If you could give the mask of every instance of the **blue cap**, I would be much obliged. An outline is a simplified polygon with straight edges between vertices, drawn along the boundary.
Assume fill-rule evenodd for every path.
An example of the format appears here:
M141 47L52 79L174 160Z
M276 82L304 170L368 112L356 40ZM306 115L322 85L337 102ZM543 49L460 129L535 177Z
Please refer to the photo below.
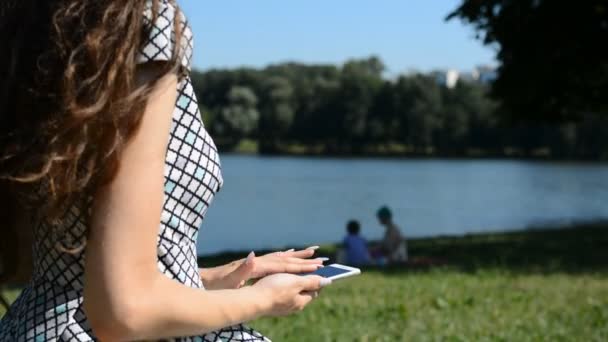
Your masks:
M391 219L392 217L392 213L390 209L386 206L382 206L377 212L377 216L382 219Z

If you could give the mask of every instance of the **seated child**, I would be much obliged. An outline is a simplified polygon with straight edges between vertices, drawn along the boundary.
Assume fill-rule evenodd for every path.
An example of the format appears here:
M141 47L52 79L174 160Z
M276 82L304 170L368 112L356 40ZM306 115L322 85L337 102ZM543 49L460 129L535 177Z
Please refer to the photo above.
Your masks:
M377 213L377 217L381 225L385 226L385 234L380 247L372 252L373 257L382 262L379 263L389 262L387 263L394 263L407 262L408 258L407 243L398 226L393 222L392 213L389 208L385 206L379 209Z
M360 231L360 225L358 221L353 220L347 223L347 229L348 235L344 238L343 243L345 262L349 265L357 266L370 264L371 258L367 246L366 240L359 235Z

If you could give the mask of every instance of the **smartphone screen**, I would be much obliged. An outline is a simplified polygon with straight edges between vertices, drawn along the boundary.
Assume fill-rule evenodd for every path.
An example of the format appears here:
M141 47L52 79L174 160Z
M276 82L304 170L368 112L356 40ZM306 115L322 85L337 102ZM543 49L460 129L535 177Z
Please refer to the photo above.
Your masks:
M321 268L316 271L311 273L303 274L304 275L317 275L326 278L330 278L343 274L347 273L351 273L352 271L340 268L330 266L326 266L326 267Z

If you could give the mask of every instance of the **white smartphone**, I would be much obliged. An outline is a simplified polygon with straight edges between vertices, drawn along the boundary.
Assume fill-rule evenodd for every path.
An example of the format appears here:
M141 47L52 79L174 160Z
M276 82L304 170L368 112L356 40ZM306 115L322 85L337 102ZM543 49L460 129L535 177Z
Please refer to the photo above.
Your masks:
M361 274L361 270L357 268L352 267L339 264L332 264L319 269L314 272L303 274L301 275L316 275L333 280L341 279Z

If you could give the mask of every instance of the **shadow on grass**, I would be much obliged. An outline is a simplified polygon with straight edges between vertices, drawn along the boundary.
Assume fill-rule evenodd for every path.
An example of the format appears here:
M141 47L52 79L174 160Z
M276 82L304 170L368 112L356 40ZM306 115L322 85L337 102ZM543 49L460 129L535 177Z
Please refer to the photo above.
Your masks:
M381 272L387 274L401 274L405 272L424 272L438 268L470 272L477 272L481 270L499 270L517 273L538 274L563 273L608 273L608 223L596 223L569 228L549 229L534 229L518 232L468 235L461 237L442 237L410 240L408 243L411 263L381 268L368 267L364 270ZM218 255L200 258L198 263L206 267L220 265L244 257L246 253L225 253ZM319 255L335 257L335 247L329 246L319 250Z

